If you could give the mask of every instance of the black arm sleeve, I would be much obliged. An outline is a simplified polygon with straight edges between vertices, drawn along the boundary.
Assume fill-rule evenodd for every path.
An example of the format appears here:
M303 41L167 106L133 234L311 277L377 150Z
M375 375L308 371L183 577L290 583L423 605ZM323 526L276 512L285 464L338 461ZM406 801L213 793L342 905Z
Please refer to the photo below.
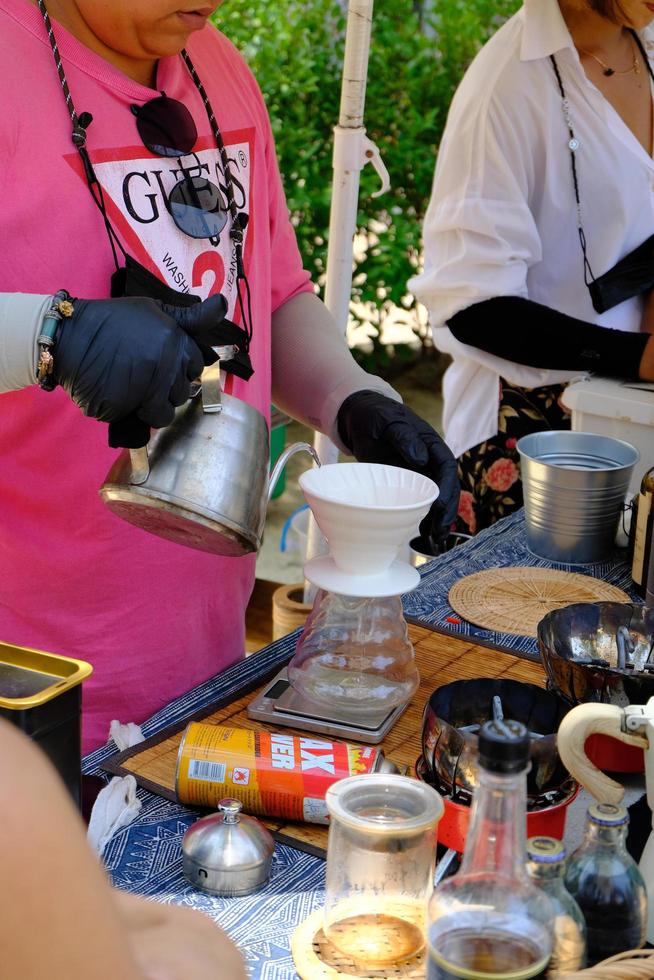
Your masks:
M503 296L480 302L455 314L447 323L454 337L461 342L510 361L538 368L591 371L608 377L638 378L640 361L645 347L651 335L646 333L631 333L599 326L572 317L527 299L513 296Z

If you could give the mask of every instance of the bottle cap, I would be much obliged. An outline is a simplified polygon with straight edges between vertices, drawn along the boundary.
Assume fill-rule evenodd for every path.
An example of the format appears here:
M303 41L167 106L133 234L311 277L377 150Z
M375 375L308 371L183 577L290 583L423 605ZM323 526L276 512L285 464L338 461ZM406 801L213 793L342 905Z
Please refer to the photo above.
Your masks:
M605 803L594 803L588 809L588 816L591 821L599 825L607 827L625 825L629 820L628 810L624 806Z
M566 851L561 841L555 838L544 836L528 838L526 848L527 856L529 861L541 864L554 864L562 862L566 856Z
M520 771L527 767L530 755L530 740L526 727L517 721L500 719L486 721L480 730L478 743L479 751L479 764L488 771L500 773L512 773Z

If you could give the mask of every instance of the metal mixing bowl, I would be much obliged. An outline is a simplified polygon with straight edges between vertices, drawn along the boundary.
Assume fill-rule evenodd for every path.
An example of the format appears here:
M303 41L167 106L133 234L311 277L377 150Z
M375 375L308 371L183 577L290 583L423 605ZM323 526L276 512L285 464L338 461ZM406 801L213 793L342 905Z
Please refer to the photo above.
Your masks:
M422 754L434 780L455 800L463 802L470 797L476 786L477 733L481 725L493 716L493 699L499 697L504 717L518 721L525 725L532 736L531 747L531 766L528 776L528 792L530 796L537 796L559 787L569 776L560 760L556 746L556 732L569 707L559 698L538 686L508 679L478 678L453 682L442 686L434 691L424 709L422 729Z
M599 602L574 604L549 612L538 625L538 639L541 659L548 677L548 685L571 705L587 702L602 702L624 706L628 704L644 704L654 693L654 608L632 603Z

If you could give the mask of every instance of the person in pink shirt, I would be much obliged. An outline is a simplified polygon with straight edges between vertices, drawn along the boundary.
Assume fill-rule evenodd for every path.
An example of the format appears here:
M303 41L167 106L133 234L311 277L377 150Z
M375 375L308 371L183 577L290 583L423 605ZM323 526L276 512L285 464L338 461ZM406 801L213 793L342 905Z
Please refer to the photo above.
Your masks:
M141 722L175 697L244 656L244 614L254 581L255 558L221 558L182 547L125 524L105 508L97 493L120 447L145 445L151 428L167 426L205 364L217 358L212 347L236 343L240 352L224 364L227 391L269 417L270 403L326 434L359 460L386 462L422 471L440 483L440 496L426 520L425 531L441 538L455 517L458 488L454 459L434 430L406 407L388 384L358 368L339 329L318 297L302 264L286 206L268 115L256 81L235 47L207 21L217 4L198 0L46 0L0 0L0 40L4 65L0 135L5 190L0 198L0 515L0 640L88 660L95 670L84 692L84 746L87 751L106 741L110 720Z

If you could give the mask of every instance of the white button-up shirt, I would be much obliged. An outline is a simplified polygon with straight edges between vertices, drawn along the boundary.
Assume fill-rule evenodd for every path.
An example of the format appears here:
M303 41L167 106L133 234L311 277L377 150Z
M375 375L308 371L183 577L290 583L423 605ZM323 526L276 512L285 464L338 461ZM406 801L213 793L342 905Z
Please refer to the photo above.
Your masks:
M586 76L556 0L525 0L524 6L490 40L472 63L454 97L438 156L432 197L423 228L425 270L409 281L409 288L428 309L435 345L454 358L443 379L445 439L456 456L498 433L499 376L516 385L532 387L569 381L580 373L535 369L504 360L457 341L444 323L456 312L485 299L505 295L522 296L589 322L627 331L639 331L643 299L635 297L601 315L595 313L584 278L566 122L559 88L549 56L554 53L569 103L574 133L580 144L576 152L582 220L586 236L589 262L596 277L609 270L618 260L654 233L654 161L611 105ZM640 36L652 62L654 34L649 27ZM489 322L488 330L501 329L501 325Z

